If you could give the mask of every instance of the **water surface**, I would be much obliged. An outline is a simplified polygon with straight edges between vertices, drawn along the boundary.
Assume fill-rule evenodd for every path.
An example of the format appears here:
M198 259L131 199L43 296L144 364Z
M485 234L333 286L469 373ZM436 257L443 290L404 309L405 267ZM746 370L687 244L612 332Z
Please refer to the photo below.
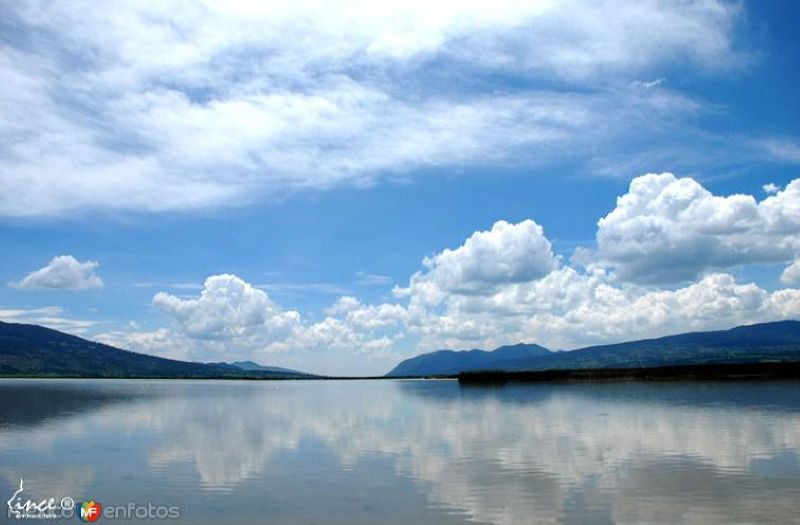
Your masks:
M94 499L106 505L130 503L180 506L182 523L348 524L569 523L800 523L800 382L514 384L502 387L461 387L454 381L189 381L1 380L0 385L0 501L6 501L24 476L27 492L36 496L68 495L78 500Z

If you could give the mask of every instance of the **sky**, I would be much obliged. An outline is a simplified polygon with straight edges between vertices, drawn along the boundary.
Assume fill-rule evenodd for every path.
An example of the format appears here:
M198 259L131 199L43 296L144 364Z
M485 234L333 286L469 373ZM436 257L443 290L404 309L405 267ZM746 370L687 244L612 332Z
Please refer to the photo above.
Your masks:
M196 362L245 360L327 374L382 374L407 357L438 349L489 348L520 342L539 343L553 350L800 317L800 45L795 26L800 6L793 1L653 0L634 1L284 2L38 2L0 1L0 321L40 324L135 351Z

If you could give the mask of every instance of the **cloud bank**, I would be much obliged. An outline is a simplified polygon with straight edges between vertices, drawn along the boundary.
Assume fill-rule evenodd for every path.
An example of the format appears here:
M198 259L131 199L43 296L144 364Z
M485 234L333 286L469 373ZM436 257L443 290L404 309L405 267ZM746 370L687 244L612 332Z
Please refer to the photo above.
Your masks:
M514 224L499 220L489 230L475 232L460 245L423 259L422 269L411 275L406 286L394 287L395 301L369 305L349 294L334 301L320 321L280 307L263 291L232 275L209 276L198 297L186 299L162 292L155 295L152 304L172 321L170 325L155 332L120 332L101 335L106 341L151 352L171 352L177 357L205 360L244 358L332 374L383 373L403 357L440 348L488 348L523 341L563 349L697 330L723 329L742 324L800 317L800 290L793 288L769 290L729 272L760 263L785 263L784 283L797 284L800 249L800 179L760 201L749 195L715 196L696 181L667 174L647 174L633 180L627 193L618 198L616 207L598 222L596 251L578 249L583 264L567 264L554 254L543 227L530 219Z
M716 0L601 2L579 1L409 2L364 6L357 2L333 3L313 1L253 3L239 2L84 2L56 3L16 2L6 5L2 37L0 106L0 217L41 217L100 211L157 212L237 205L274 199L293 192L372 184L381 180L409 177L422 167L448 170L487 166L531 166L583 159L589 171L613 173L625 159L627 173L667 152L710 141L693 119L706 105L658 82L636 82L678 62L689 71L715 75L741 69L747 60L734 43L735 28L742 16L740 4ZM689 137L682 146L674 137ZM688 160L698 155L673 155Z
M597 242L599 257L625 279L647 282L678 282L693 279L709 268L722 269L756 263L786 262L800 252L800 180L791 181L784 190L777 189L767 198L759 202L751 195L715 196L694 180L666 173L647 175L634 179L627 194L618 199L616 208L598 222Z
M71 333L84 335L93 327L100 323L88 320L76 319L64 317L64 312L62 308L57 306L48 306L36 308L7 308L0 306L0 320L4 322L13 323L38 324L46 326L57 330L65 331Z

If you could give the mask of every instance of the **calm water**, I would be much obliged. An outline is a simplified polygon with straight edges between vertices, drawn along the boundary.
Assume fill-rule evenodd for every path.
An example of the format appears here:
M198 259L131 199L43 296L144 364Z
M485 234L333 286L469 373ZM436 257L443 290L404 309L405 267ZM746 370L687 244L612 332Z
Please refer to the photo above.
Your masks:
M43 497L69 495L77 500L94 499L106 505L130 503L179 506L183 523L353 524L496 523L787 523L800 521L800 383L639 383L520 385L501 387L462 387L451 381L267 382L0 380L0 501L8 500L24 476L26 494Z

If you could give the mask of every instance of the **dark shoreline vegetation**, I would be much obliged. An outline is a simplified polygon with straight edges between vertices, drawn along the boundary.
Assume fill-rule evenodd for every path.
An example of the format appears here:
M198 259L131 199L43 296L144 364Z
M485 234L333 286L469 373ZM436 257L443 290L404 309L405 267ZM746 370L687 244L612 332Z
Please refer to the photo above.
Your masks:
M641 381L728 380L753 380L800 379L800 362L741 363L686 365L634 368L579 369L561 370L523 371L519 372L493 371L466 372L458 375L459 384L499 384L511 382L548 382L581 381L591 382L632 380Z

